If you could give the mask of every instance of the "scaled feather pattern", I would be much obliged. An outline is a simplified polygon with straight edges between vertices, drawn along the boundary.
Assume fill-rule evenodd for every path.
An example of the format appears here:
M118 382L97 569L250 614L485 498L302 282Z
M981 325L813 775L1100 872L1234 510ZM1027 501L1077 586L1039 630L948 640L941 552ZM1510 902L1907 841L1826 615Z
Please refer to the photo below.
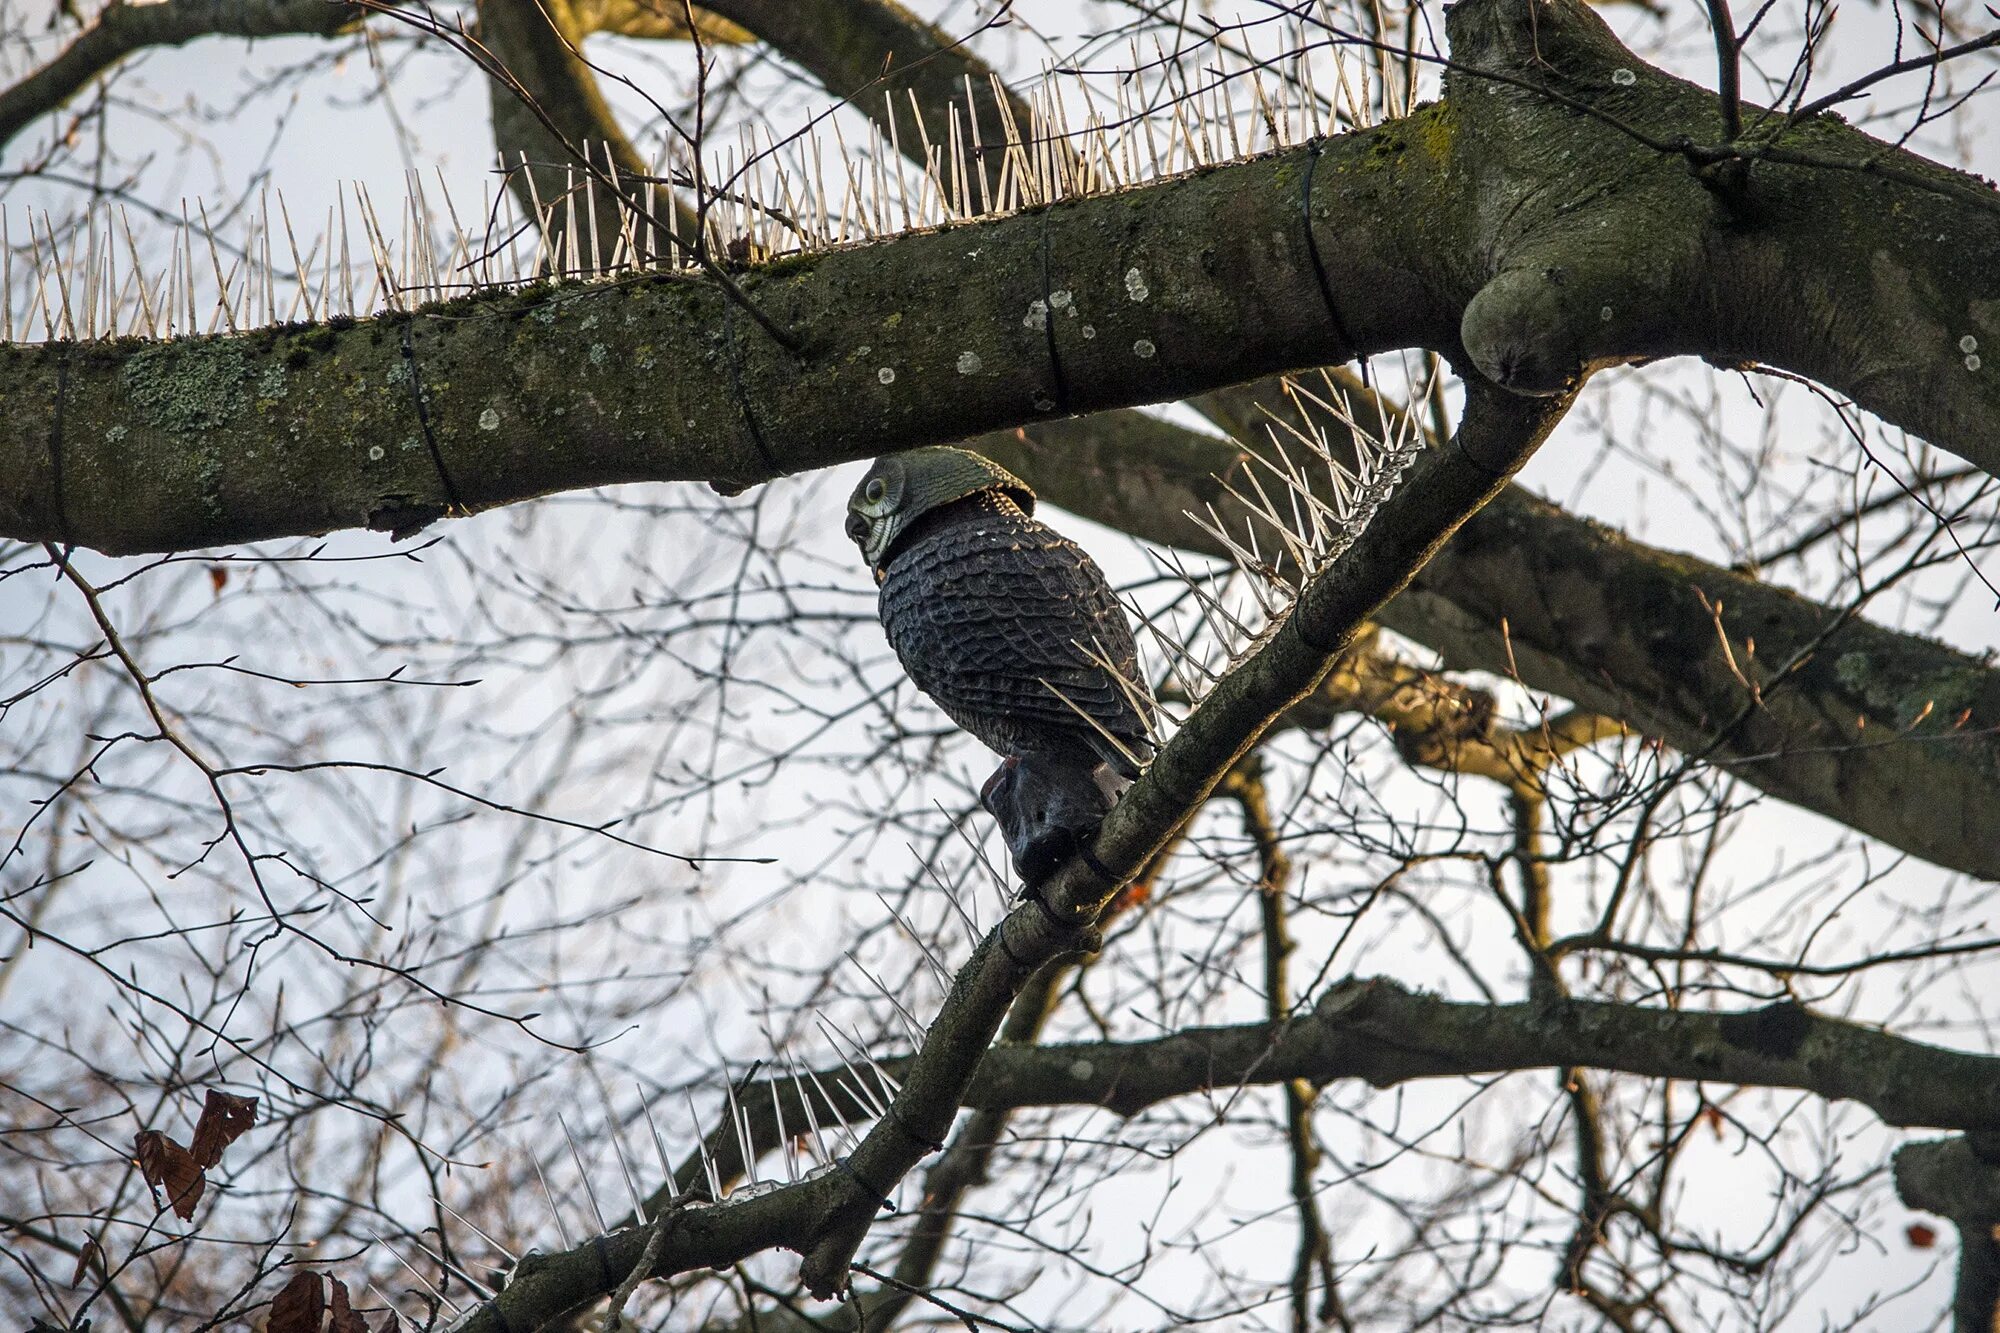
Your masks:
M1150 756L1149 722L1130 692L1093 655L1108 662L1143 695L1133 633L1123 608L1089 555L997 491L984 491L933 509L901 536L883 572L879 614L888 638L913 682L963 728L1002 755L1045 755L1093 767L1102 760L1125 777L1137 776L1135 761Z

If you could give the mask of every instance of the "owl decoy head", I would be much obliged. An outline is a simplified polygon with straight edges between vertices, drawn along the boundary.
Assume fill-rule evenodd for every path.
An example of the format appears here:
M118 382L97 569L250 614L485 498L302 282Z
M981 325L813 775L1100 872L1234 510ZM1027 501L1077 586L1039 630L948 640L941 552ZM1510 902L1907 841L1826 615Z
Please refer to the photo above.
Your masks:
M976 453L954 447L938 446L916 449L879 458L850 495L846 531L879 576L899 538L922 516L940 507L986 491L998 491L1014 501L1025 512L1032 513L1036 495L1022 480Z

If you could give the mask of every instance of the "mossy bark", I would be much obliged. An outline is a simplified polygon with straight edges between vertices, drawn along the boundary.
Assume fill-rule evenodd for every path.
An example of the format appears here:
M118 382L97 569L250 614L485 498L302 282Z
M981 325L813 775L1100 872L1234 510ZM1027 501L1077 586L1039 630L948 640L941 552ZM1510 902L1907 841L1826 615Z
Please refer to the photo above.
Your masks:
M1908 181L1857 170L1761 163L1725 198L1674 155L1530 89L1460 71L1442 108L1327 143L1314 172L1311 220L1340 310L1325 308L1304 238L1305 149L1014 216L771 265L742 278L747 297L804 345L793 355L711 283L670 278L476 297L344 328L187 340L156 348L124 343L16 348L0 360L0 533L125 551L175 549L360 525L391 509L435 513L613 481L699 479L733 484L1059 415L1164 399L1370 350L1420 345L1465 358L1514 391L1543 393L1605 363L1678 353L1764 361L1805 374L1991 471L1999 468L2000 370L1960 350L1967 340L2000 348L2000 212L1990 191L1823 118L1793 133L1830 162L1892 162ZM1469 68L1550 85L1659 137L1708 133L1712 96L1640 65L1580 4L1537 5L1540 60L1530 63L1515 0L1467 0L1452 12L1454 55ZM164 395L197 394L218 368L284 392L210 394L199 431L164 420L130 392L128 363L144 355ZM409 387L395 378L407 326L428 402L421 431ZM1125 276L1136 268L1149 297L1135 302Z

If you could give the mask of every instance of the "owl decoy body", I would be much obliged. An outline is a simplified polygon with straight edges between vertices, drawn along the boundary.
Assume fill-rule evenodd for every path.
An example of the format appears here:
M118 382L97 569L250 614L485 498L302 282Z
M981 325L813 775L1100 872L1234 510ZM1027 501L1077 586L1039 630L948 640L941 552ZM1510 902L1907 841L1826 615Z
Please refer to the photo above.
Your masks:
M879 615L889 641L912 681L959 725L1008 760L982 795L1004 827L1017 861L1047 862L1050 850L1101 819L1116 793L1151 754L1151 699L1142 680L1130 621L1097 566L1080 547L1033 517L1034 493L1018 478L970 451L938 446L885 457L870 469L850 498L847 528L879 581Z
M1034 492L1007 471L968 451L940 446L882 458L865 476L850 499L848 528L874 571L880 587L879 612L887 637L913 682L963 728L1004 756L1049 755L1108 765L1128 779L1150 752L1149 725L1131 623L1096 565L1081 548L1033 517ZM1122 685L1106 668L1107 661L1130 686Z

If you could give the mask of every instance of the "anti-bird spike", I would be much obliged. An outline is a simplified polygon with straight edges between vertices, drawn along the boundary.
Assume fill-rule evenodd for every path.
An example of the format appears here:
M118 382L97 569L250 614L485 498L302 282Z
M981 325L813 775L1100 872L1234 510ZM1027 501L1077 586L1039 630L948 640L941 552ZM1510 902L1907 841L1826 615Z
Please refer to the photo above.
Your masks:
M816 120L799 135L752 129L740 144L708 144L701 173L677 164L657 177L727 183L710 192L709 222L720 238L744 237L756 256L815 252L838 244L1100 194L1277 146L1326 129L1332 108L1313 84L1329 75L1308 50L1299 55L1296 72L1268 81L1274 67L1191 61L1185 52L1142 59L1134 42L1129 77L1103 81L1052 65L1026 90L979 86L970 74L948 104L925 104L910 87L896 92L855 154L840 116ZM693 261L682 247L655 255L660 238L644 217L676 218L656 180L635 183L607 153L571 178L559 198L540 199L524 153L502 164L507 174L527 173L529 225L522 227L511 189L470 217L459 215L447 177L406 176L402 205L389 212L359 184L343 183L320 236L300 233L281 195L276 218L261 198L245 210L248 234L240 247L218 235L205 202L190 198L182 227L151 236L134 233L128 218L84 221L81 236L31 222L21 258L33 267L17 288L10 245L0 282L0 339L136 335L157 338L410 308L478 286L512 286L562 271L592 281L664 263L683 268ZM1355 91L1368 70L1334 55L1332 99L1356 123L1375 113L1374 101L1410 97L1407 84ZM645 199L645 217L628 210L607 224L596 206L607 189ZM350 239L347 191L353 190L362 236ZM355 241L364 242L369 269L355 272ZM825 158L829 134L840 156L830 173ZM124 232L124 254L114 256L114 225Z

